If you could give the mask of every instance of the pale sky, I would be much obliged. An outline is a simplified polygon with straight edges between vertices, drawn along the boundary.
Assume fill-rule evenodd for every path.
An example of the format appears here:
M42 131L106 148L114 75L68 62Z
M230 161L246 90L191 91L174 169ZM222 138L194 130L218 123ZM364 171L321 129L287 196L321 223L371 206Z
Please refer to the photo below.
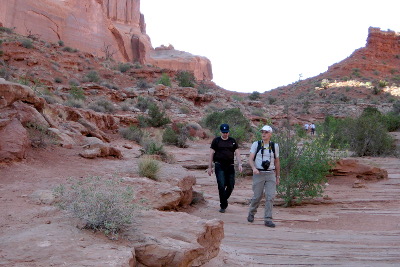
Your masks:
M355 50L365 46L369 26L400 32L400 0L277 0L273 1L265 0L141 0L141 11L144 15L148 34L151 39L153 47L172 44L175 49L206 57L212 62L213 81L218 85L230 91L245 92L263 92L298 81L300 73L303 79L315 76L326 71L329 66L346 58Z

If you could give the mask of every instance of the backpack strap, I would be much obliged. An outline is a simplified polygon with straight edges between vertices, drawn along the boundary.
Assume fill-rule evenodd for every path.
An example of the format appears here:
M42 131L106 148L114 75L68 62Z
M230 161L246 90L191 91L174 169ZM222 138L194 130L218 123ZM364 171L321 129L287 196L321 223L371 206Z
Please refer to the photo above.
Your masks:
M258 142L257 149L254 156L253 161L255 161L256 156L261 149L262 147L262 140L259 140ZM276 158L275 153L275 143L271 141L270 140L269 147L271 153L271 149L272 151L274 156L274 160ZM263 151L262 152L263 154Z
M257 149L254 156L253 161L255 161L256 156L261 149L262 143L262 142L260 139L258 142Z
M271 141L270 140L269 146L272 151L274 155L274 160L276 158L275 153L275 143Z

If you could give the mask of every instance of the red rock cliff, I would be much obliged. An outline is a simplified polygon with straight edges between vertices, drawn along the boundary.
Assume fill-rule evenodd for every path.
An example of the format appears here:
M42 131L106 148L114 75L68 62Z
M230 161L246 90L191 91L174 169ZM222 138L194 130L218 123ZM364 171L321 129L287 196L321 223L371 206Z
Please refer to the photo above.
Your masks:
M175 57L181 53L174 50L174 55L166 58L164 53L161 57L158 51L154 50L149 37L146 33L146 27L143 16L140 12L140 0L66 0L62 1L46 0L0 0L0 22L4 27L15 28L15 32L25 35L32 34L50 42L56 42L61 40L68 46L100 56L104 56L108 53L113 55L114 59L127 62L139 62L143 64L149 63L164 68L193 71L198 80L212 80L211 62L206 58L185 53L183 57Z

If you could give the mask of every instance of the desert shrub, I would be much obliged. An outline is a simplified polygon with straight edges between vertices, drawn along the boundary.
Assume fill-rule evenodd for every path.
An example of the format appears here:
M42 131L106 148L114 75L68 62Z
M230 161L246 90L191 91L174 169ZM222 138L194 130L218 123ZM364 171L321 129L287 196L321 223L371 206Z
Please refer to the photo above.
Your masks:
M74 53L78 51L76 48L72 48L68 46L64 47L63 46L62 51L63 51L71 53Z
M62 83L63 81L61 77L55 77L54 80L54 82L58 83Z
M59 39L58 44L61 48L62 47L64 46L64 41L60 40Z
M180 113L185 114L189 114L191 110L190 109L189 107L185 106L180 106L179 111ZM164 106L165 108L165 105Z
M186 126L186 124L178 123L174 123L171 127L167 127L164 131L162 137L162 139L163 143L178 146L176 147L186 148L187 146L187 140L189 136L189 132Z
M0 78L4 78L5 80L9 80L11 76L11 73L8 68L4 67L1 67L0 70Z
M244 115L239 108L230 109L220 112L216 111L211 113L207 115L202 120L201 124L205 127L209 129L217 136L220 134L220 128L219 128L222 123L226 123L230 125L230 136L236 139L239 144L250 140L252 136L252 129L249 121Z
M130 63L119 63L118 66L118 70L123 73L124 73L133 67L132 66Z
M325 88L323 89L327 89L328 88L330 83L328 79L323 79L321 82L320 87Z
M139 79L137 82L137 87L139 87L141 89L146 89L151 87L151 86L147 81L143 79Z
M166 157L167 154L164 149L164 145L161 143L153 139L142 139L141 143L142 147L142 149L140 149L141 153L147 155L157 155L161 157L162 158Z
M395 152L395 147L393 138L388 133L388 117L382 114L374 108L367 108L360 117L354 118L336 119L331 117L327 117L322 125L321 130L325 140L331 138L332 142L331 145L335 148L342 148L346 147L353 151L355 156L376 156L393 155Z
M149 106L149 115L146 119L147 124L154 127L160 127L169 123L170 121L170 119L166 116L165 111L160 111L160 108L154 103Z
M399 100L393 103L393 105L392 110L394 114L399 115L400 113L400 102Z
M382 116L382 119L383 123L388 131L391 132L392 132L396 131L400 129L400 118L399 114L395 114L394 112L390 112Z
M5 27L0 27L0 32L4 32L9 34L13 33L13 29Z
M322 196L326 181L326 176L338 158L338 157L331 153L330 149L330 141L326 142L323 138L318 137L305 141L302 146L298 145L300 140L298 137L290 135L290 130L287 128L281 131L280 134L274 137L274 141L278 143L280 148L280 154L281 176L280 183L277 188L277 193L284 201L284 206L290 206L301 203L307 199L311 199Z
M195 81L196 81L193 73L188 71L180 71L176 74L176 78L178 82L178 86L183 87L194 87L195 85Z
M115 108L113 103L109 100L104 98L101 98L97 100L89 105L88 108L89 108L97 112L108 113L113 113L115 112Z
M389 134L383 122L382 124L381 116L378 114L372 114L374 115L361 116L353 121L349 128L349 139L350 149L354 152L356 156L376 156L389 155L393 154L395 147L393 138Z
M136 126L132 125L131 125L128 127L119 129L119 132L123 138L134 141L138 143L140 143L144 135L142 130Z
M388 86L388 82L384 80L380 80L378 83L379 87L382 88Z
M33 44L32 40L30 39L24 39L21 41L21 45L25 48L26 48L30 49L34 47Z
M31 142L31 146L37 148L44 148L51 144L57 144L56 139L54 135L48 132L48 126L43 125L35 122L28 122L23 126L26 128Z
M271 105L276 103L277 99L273 97L268 97L269 104L271 104Z
M146 97L139 96L137 99L136 109L137 108L143 112L147 110L148 109L150 105L154 103L154 100L150 98Z
M79 86L80 84L80 82L76 79L72 78L74 79L70 79L68 83L69 83L70 86Z
M69 94L71 98L78 100L85 100L86 98L84 92L84 90L80 87L75 86L71 86L70 91L69 89Z
M260 93L256 91L254 91L247 97L251 100L258 100L260 97Z
M200 82L200 83L197 89L198 90L198 94L204 94L208 92L209 90L210 92L210 88L203 82Z
M162 84L166 86L171 86L171 81L169 76L165 73L163 73L159 80L158 79L157 84Z
M145 156L140 159L138 165L138 172L140 176L147 177L153 180L158 180L158 177L157 177L160 167L159 162L153 158L151 157Z
M98 71L93 71L95 70L91 71L86 75L86 79L87 78L89 82L97 82L101 79L100 78L97 72Z
M64 105L77 108L84 108L85 106L84 102L81 100L71 98L69 99L68 100L64 102Z
M237 95L233 95L232 98L234 100L240 102L244 100L245 99L241 96Z
M120 182L114 179L108 179L101 177L86 177L82 179L71 180L71 186L60 185L53 190L58 199L57 205L61 208L70 212L75 217L79 218L85 222L85 228L104 232L107 236L118 237L118 233L131 223L138 207L131 203L134 198L132 187L124 185Z

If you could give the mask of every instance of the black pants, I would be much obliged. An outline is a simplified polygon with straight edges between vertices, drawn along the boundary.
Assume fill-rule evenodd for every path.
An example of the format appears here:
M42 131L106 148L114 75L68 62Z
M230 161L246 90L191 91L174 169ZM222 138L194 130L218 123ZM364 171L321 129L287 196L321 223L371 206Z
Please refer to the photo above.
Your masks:
M235 183L235 171L234 166L233 164L227 165L223 165L219 163L215 162L215 171L219 194L220 204L220 208L222 209L226 209L228 205L228 200L230 196L233 191Z

